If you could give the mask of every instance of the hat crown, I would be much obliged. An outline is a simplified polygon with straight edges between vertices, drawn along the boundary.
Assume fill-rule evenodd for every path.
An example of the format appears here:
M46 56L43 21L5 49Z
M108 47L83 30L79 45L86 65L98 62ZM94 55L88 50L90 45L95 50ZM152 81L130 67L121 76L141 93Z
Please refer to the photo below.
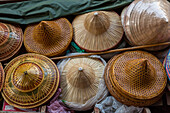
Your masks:
M98 11L96 11L96 12L88 14L87 17L86 17L84 22L84 26L86 29L87 30L92 33L96 35L104 33L110 26L110 22L109 18L105 13Z
M125 75L127 82L127 84L128 82L130 86L135 87L144 87L146 86L153 81L155 77L154 77L156 73L155 74L155 69L153 67L149 62L148 60L144 59L137 59L133 60L127 61L125 70L124 69L126 76Z
M40 44L47 45L47 46L50 45L50 46L54 44L55 44L56 40L59 40L61 35L61 30L58 24L53 21L42 21L34 28L33 33L33 37L36 42Z
M90 87L90 85L94 82L95 78L95 75L93 71L90 67L83 65L85 66L80 67L76 66L71 69L70 72L71 73L67 76L68 78L68 80L70 84L77 88L81 88L84 89Z
M18 67L14 73L13 77L12 78L12 82L15 88L22 92L28 92L32 91L38 87L39 87L39 86L42 82L44 77L43 74L42 70L41 69L38 65L31 63L24 63L19 66Z

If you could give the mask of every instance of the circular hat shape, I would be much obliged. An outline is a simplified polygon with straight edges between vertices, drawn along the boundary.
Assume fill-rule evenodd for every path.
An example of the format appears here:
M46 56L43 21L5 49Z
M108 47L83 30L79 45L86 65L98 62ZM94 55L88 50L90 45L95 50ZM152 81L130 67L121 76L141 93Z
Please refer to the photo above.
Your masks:
M112 76L112 80L119 89L131 97L138 99L150 99L155 97L162 93L166 85L166 74L163 66L159 60L154 56L146 52L138 51L134 51L130 52L126 52L124 53L119 57L115 60L112 69L113 73Z
M137 0L133 2L132 2L130 6L128 8L125 15L124 16L124 24L123 24L125 32L130 43L130 44L134 46L139 45L155 44L158 43L170 41L170 3L166 0ZM147 48L147 50L160 50L168 46L157 46L159 47Z
M71 23L65 18L61 18L53 21L42 21L38 24L33 24L28 26L25 31L24 34L24 44L25 46L27 51L30 52L38 53L43 55L50 56L61 55L68 47L72 39L73 33L73 31Z
M105 94L104 91L102 93L98 91L100 90L98 89L104 89L105 85L104 84L103 77L103 73L105 66L101 60L95 58L91 58L89 57L87 58L77 58L71 59L67 62L63 68L63 71L61 71L61 82L62 96L62 100L64 100L68 102L72 102L78 104L79 106L83 106L83 104L87 103L90 99L94 98L94 99L90 101L90 104L94 104L92 106L96 103L97 99L100 98L101 98L101 96ZM79 108L81 109L73 108L71 109L76 109L81 111L85 109ZM89 106L86 110L91 109L90 105L88 104L86 105ZM101 93L101 95L97 97L95 96L99 94L98 93ZM102 83L103 80L103 85L101 85ZM70 107L69 104L68 106ZM96 101L94 101L95 99Z
M111 81L112 77L111 79L112 73L112 65L115 63L113 63L115 59L116 59L122 54L115 56L110 60L109 61L107 64L107 65L105 69L105 79L104 77L106 85L109 90L110 94L116 98L116 100L120 101L120 102L129 106L131 105L136 106L148 106L156 102L161 98L163 93L162 93L156 97L155 97L151 99L136 99L131 97L126 94L125 94L120 90L118 89L114 83L114 82Z
M4 23L0 23L0 61L2 61L6 60L10 58L16 53L18 52L22 45L23 39L23 33L21 28L17 25L8 24Z
M112 48L116 46L121 41L123 34L123 29L122 27L120 18L118 14L112 11L113 12L105 11L94 11L96 12L92 12L77 16L73 21L72 26L73 24L74 31L75 33L73 38L77 45L83 49L84 49L87 51L89 51L94 52L107 50Z
M0 65L0 92L2 90L4 81L4 75L5 77L4 72L1 62Z
M31 54L26 54L18 56L8 63L4 70L6 75L5 81L3 89L2 95L7 102L12 105L19 108L31 108L36 107L41 105L47 101L53 96L57 89L59 84L59 73L58 69L53 61L43 55L33 54L29 53Z

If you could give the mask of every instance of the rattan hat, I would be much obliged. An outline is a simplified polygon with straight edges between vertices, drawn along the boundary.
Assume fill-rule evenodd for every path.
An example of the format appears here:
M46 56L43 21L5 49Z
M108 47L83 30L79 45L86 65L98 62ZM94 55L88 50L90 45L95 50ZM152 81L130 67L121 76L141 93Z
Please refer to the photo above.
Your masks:
M61 83L62 95L61 99L67 101L65 102L67 105L67 106L74 110L83 111L91 109L99 99L104 98L104 96L107 96L107 92L105 83L104 82L104 77L103 79L105 65L100 59L93 57L94 58L87 57L83 57L85 58L76 58L64 61L65 64L63 64L63 62L60 64L59 69L61 73ZM62 71L60 70L62 66ZM67 104L67 103L71 103L69 104Z
M164 69L160 61L154 56L146 52L140 51L129 51L131 52L126 52L112 58L109 62L106 69L105 70L105 81L108 88L111 94L119 101L127 105L142 106L146 106L150 105L154 103L160 99L163 93L163 91L166 85L166 74Z
M74 33L75 33L73 38L75 42L76 42L78 46L87 51L89 51L94 52L107 50L112 48L116 46L121 41L123 34L123 29L121 23L120 16L116 13L113 11L96 11L92 12L84 14L78 16L74 19L72 24L74 29Z
M21 26L9 24L4 23L0 23L0 61L2 61L6 60L10 58L15 54L18 52L22 45L23 39L23 33L21 28L19 27Z
M135 1L131 3L129 7L128 7L125 15L124 16L124 22L123 27L125 31L125 33L131 45L135 46L138 45L142 45L153 44L170 41L170 28L169 30L170 22L170 3L166 0L135 0ZM163 49L168 46L157 46L159 47L147 48L147 50L154 50L154 51Z
M17 57L8 63L4 70L6 75L3 88L2 95L5 100L5 101L14 106L20 108L30 108L37 107L41 105L46 102L53 96L57 89L59 84L59 72L57 67L54 62L50 59L42 55L31 53L27 54L24 54Z
M4 81L5 76L4 73L3 67L1 63L0 64L0 92L2 90Z
M71 23L65 18L61 18L53 21L42 21L38 24L33 24L28 26L25 31L24 34L24 44L26 48L27 51L30 52L38 53L43 55L50 56L60 55L64 52L65 52L69 45L72 39L73 33L73 31Z

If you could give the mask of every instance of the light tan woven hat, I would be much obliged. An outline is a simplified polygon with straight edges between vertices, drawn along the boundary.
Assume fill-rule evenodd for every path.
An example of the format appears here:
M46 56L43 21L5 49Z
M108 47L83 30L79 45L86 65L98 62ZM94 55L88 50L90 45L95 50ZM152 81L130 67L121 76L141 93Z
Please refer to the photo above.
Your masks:
M24 34L24 44L28 52L32 52L37 53L48 56L53 56L60 55L64 52L65 52L69 45L72 39L73 33L73 31L71 23L65 18L61 18L53 21L42 21L38 24L33 24L28 26L25 31Z
M8 63L4 70L6 76L4 84L2 93L1 93L6 102L10 103L9 104L19 108L32 108L37 107L45 103L46 102L53 96L57 89L59 84L59 72L57 67L54 62L50 59L42 55L31 53L27 54L24 54L17 57Z
M163 91L166 85L167 80L165 71L162 64L161 63L156 57L146 52L138 51L129 51L131 52L126 52L114 57L109 62L105 71L105 81L108 88L111 94L119 101L127 105L142 106L146 106L150 105L154 103L160 99L163 93Z
M124 24L123 24L126 35L131 45L135 46L138 45L142 45L153 44L170 41L170 3L166 0L135 0L135 1L131 3L127 10L125 15L124 16ZM168 46L159 46L157 47L151 48L147 48L147 50L159 50L163 49Z
M74 19L72 24L74 29L74 38L73 38L77 45L83 49L84 49L87 51L89 51L94 52L107 50L112 48L116 46L121 41L123 34L123 29L121 23L120 16L116 13L113 11L95 11L93 12L92 12L81 15L78 16Z
M19 27L21 26L9 24L4 23L0 23L0 61L4 61L10 58L18 52L22 45L23 39L23 33L21 28Z
M62 100L64 100L68 107L75 110L82 111L88 110L92 108L98 100L99 100L107 96L107 92L103 77L104 73L105 64L99 59L94 57L87 57L83 58L74 58L63 62L58 66L61 73L61 78Z

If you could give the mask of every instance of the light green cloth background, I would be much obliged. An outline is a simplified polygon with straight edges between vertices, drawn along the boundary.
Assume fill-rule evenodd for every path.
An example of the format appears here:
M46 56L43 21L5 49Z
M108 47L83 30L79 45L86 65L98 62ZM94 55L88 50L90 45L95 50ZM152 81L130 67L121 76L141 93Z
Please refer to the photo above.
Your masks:
M122 8L127 5L131 3L134 0L30 0L28 1L18 2L14 3L0 4L0 21L3 22L15 23L22 24L27 24L39 22L43 20L51 20L59 17L63 17L69 15L75 15L82 14L88 12L99 10L113 10L118 8Z

